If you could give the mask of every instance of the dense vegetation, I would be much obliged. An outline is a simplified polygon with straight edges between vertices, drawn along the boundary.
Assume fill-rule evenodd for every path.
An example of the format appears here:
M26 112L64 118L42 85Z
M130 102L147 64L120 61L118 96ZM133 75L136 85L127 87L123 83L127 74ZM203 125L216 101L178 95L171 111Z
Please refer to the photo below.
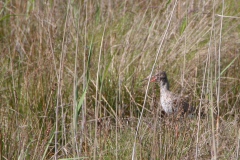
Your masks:
M236 0L212 0L160 1L156 0L146 1L99 0L79 1L22 1L11 0L0 2L0 52L1 56L0 81L1 85L0 92L0 151L1 159L65 159L69 158L82 159L182 159L239 159L240 137L239 121L240 115L240 76L239 72L240 62L240 3ZM192 105L196 107L197 111L194 117L172 122L170 118L161 114L161 106L159 102L159 86L143 81L146 77L159 71L164 70L168 73L171 91L187 96Z

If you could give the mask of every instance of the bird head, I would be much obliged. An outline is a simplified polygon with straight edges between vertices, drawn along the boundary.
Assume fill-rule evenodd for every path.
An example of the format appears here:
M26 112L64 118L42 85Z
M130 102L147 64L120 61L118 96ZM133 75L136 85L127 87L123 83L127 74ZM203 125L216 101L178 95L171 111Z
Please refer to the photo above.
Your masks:
M167 75L165 71L161 71L155 75L151 77L150 82L158 82L158 83L162 82L166 82L167 80Z
M159 84L161 88L165 88L165 89L169 90L169 85L166 72L165 71L161 71L159 72L155 75L151 77L150 82L155 82Z

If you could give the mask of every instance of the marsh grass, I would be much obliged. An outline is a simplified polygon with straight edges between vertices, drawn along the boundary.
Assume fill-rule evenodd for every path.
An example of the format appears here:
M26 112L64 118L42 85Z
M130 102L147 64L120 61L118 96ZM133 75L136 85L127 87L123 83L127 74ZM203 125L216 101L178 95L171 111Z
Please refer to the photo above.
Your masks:
M154 1L52 1L12 1L0 2L0 36L1 64L0 81L1 85L0 132L0 159L132 159L239 159L239 96L240 86L239 61L240 31L239 25L240 17L240 4L236 1L168 1L164 2ZM194 117L173 122L170 118L163 115L159 102L160 86L143 81L153 70L153 74L159 70L166 70L170 81L171 90L188 98L197 111ZM177 135L176 125L179 127Z

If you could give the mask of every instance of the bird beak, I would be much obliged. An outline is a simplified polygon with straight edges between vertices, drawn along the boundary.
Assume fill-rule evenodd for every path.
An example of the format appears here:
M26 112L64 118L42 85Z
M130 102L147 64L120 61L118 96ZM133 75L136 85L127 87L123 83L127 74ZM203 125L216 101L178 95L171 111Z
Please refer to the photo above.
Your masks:
M155 77L154 75L152 78L151 76L150 82L155 82L157 79L156 75Z
M150 82L155 82L157 80L157 76L154 76L150 78ZM147 80L148 82L149 79L149 76L143 80L146 81Z

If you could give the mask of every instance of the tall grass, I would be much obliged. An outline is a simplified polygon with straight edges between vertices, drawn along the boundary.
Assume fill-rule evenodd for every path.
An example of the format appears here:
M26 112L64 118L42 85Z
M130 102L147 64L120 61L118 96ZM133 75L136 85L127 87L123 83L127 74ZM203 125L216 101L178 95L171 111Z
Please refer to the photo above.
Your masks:
M1 84L0 133L0 151L1 159L119 159L239 159L239 105L240 77L238 73L240 62L239 58L240 34L240 4L236 1L225 0L205 1L166 1L160 2L156 0L148 1L45 1L11 1L0 2L0 37L1 65L0 80ZM196 107L197 111L193 119L185 119L179 122L171 122L170 118L163 116L159 99L159 86L142 80L159 70L165 70L168 74L171 90L184 96L188 96L191 104ZM179 133L176 137L176 123L179 127Z

